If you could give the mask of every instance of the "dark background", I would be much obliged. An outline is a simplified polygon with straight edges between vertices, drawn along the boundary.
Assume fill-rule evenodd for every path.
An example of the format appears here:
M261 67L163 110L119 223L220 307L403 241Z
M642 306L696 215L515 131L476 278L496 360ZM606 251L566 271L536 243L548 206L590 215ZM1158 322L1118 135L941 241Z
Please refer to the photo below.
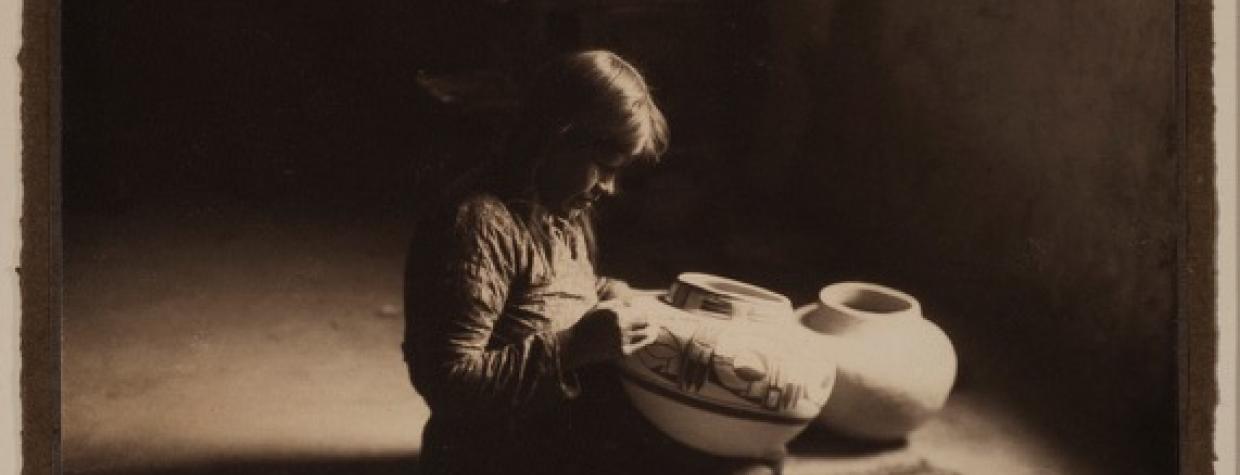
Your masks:
M857 279L884 283L919 296L928 315L952 336L961 358L960 386L984 389L1099 466L1169 474L1176 461L1176 272L1182 227L1176 134L1174 3L1154 0L897 2L877 1L369 2L125 1L65 1L63 5L63 158L66 318L89 322L88 311L73 315L74 281L99 269L93 239L137 214L150 224L195 229L214 236L233 224L235 209L274 223L293 222L403 238L422 199L493 149L510 103L504 98L537 64L557 52L590 47L612 48L644 71L670 121L673 146L661 165L629 176L620 197L600 211L605 270L644 286L663 286L680 270L712 271L771 287L807 304L826 282ZM431 83L461 91L449 101Z

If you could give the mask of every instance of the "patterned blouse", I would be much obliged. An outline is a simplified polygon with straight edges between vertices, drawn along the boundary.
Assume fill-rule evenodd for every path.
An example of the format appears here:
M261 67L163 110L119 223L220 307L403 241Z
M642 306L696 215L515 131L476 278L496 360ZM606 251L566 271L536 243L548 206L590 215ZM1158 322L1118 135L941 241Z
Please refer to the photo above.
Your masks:
M475 195L446 213L419 226L407 261L405 299L407 321L404 348L414 385L431 408L433 417L458 419L481 418L494 421L554 407L577 396L579 387L576 377L561 365L562 333L596 305L607 280L596 277L580 224L551 216L533 223L491 195ZM530 226L541 226L553 243L549 253L533 239Z

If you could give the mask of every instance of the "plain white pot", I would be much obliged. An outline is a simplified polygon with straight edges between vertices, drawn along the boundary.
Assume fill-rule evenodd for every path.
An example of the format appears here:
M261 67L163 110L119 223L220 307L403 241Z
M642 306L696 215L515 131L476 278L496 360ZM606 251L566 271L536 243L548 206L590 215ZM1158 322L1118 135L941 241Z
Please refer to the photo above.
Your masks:
M665 297L640 297L631 304L646 312L661 329L657 341L620 362L624 389L635 407L654 425L674 439L699 450L723 456L762 458L783 452L783 446L815 419L830 395L836 374L835 366L801 343L808 332L797 323L793 309L785 297L761 288L715 276L689 273L681 275Z
M823 357L838 365L838 377L831 397L817 421L834 431L859 438L874 440L897 440L903 438L941 410L947 399L956 377L957 358L950 340L940 328L922 316L920 303L910 295L881 285L859 282L845 282L825 286L819 294L819 303L798 309L801 323L819 333Z

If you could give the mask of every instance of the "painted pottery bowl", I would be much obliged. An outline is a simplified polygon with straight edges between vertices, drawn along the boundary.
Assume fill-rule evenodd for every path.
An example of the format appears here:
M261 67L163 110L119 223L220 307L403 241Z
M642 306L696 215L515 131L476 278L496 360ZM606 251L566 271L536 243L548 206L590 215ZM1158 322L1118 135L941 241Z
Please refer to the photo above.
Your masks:
M869 440L901 440L941 410L947 399L956 378L957 360L951 341L941 329L922 315L920 302L908 294L885 286L861 282L844 282L826 286L820 291L818 303L798 309L799 321L819 334L818 346L823 352L823 358L839 366L838 378L830 400L817 420L824 426L838 433Z
M656 341L621 362L623 385L632 403L654 425L674 439L703 451L724 456L760 458L783 452L783 446L815 419L830 396L836 373L835 365L804 345L806 330L798 324L788 298L769 290L709 274L687 273L681 274L665 295L638 297L632 304L643 309L661 329Z

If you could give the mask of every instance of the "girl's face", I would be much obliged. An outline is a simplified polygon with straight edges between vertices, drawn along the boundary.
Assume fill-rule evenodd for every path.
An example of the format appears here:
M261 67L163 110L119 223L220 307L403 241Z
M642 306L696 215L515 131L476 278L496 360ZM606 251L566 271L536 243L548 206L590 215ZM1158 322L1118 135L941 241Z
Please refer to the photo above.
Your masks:
M562 216L571 218L590 208L600 199L618 193L616 181L621 169L630 157L628 153L605 146L592 144L575 146L567 145L552 147L545 158L542 172L539 177L540 193L545 205L552 211Z

